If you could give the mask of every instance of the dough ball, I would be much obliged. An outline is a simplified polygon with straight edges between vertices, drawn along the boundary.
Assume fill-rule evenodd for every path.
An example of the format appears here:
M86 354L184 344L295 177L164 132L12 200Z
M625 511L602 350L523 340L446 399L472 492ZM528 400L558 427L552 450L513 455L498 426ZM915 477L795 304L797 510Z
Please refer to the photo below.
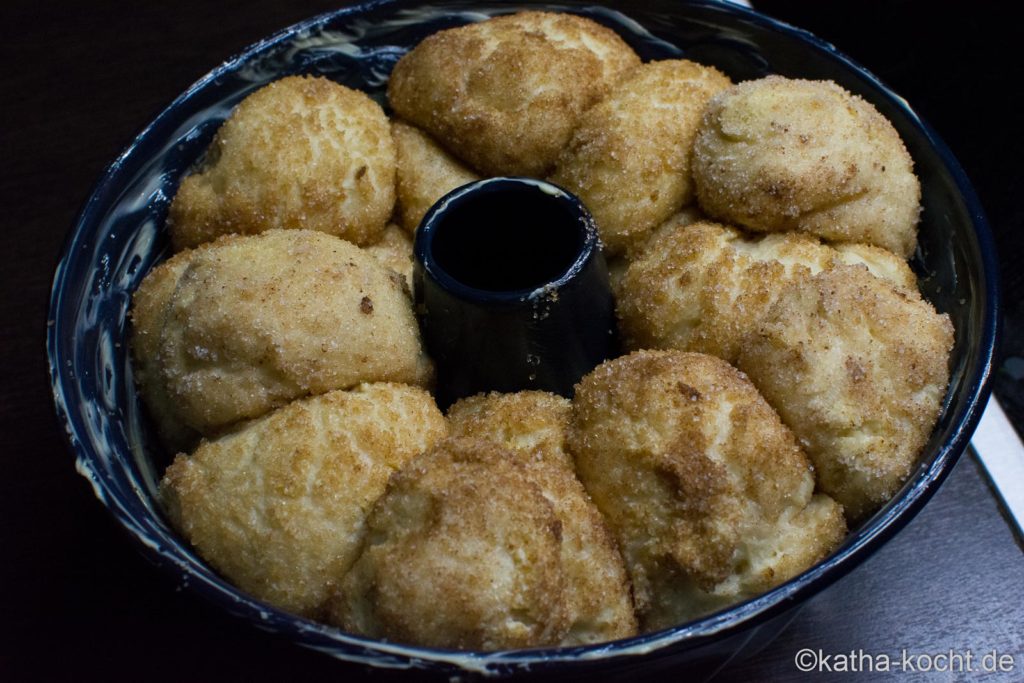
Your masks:
M688 224L685 218L670 220L656 232L622 278L616 306L622 332L628 348L671 348L708 353L734 363L743 342L756 328L786 284L800 278L845 264L863 264L863 277L879 276L905 289L909 296L917 297L915 275L901 258L881 248L862 245L825 246L812 236L795 233L753 235L709 221Z
M136 329L133 343L138 368L144 368L144 386L158 385L175 420L207 436L239 420L257 417L294 399L371 381L393 381L425 385L431 378L431 364L422 351L418 327L402 279L359 248L335 237L314 231L276 230L253 236L232 236L191 252L173 287L168 282L157 289L163 303L143 300L145 307L164 308L163 325ZM149 409L162 412L163 401Z
M575 475L574 465L565 445L571 407L567 399L545 392L525 391L512 394L482 394L460 400L449 409L448 416L452 436L478 439L509 450L523 465L553 507L562 529L561 560L566 579L565 599L570 621L569 631L560 644L570 646L602 642L629 637L638 632L627 574L619 551L599 512Z
M936 422L949 381L949 358L953 343L953 329L948 316L938 314L930 304L878 278L864 277L861 268L846 266L821 272L812 278L795 281L784 290L739 355L738 366L746 372L794 432L815 464L820 489L841 502L851 523L869 515L893 496L909 475Z
M191 450L198 442L201 435L181 422L162 376L162 368L159 360L162 333L172 299L178 283L188 267L194 253L190 249L175 255L151 270L142 281L133 296L130 317L132 324L131 346L134 377L162 444L171 453Z
M370 513L366 540L361 553L331 604L331 620L350 631L370 637L430 647L483 650L522 648L559 644L571 627L565 597L566 579L561 560L562 528L555 511L531 477L510 452L485 442L461 439L443 442L430 452L410 462L390 480L386 492Z
M365 529L367 511L384 491L389 475L445 436L446 424L430 395L422 389L396 384L365 384L351 391L337 391L291 404L214 440L204 442L190 458L180 454L164 476L160 490L172 521L203 558L239 588L282 609L315 618L321 616L331 588L339 582L357 556Z
M413 126L397 121L391 125L397 153L397 179L398 213L402 225L410 234L415 231L426 213L438 200L449 192L463 185L479 180L479 176L466 167L426 134Z
M609 253L618 253L640 240L694 198L690 167L691 147L706 104L711 97L731 85L730 79L716 69L685 60L667 60L643 64L632 71L612 89L610 95L585 112L568 146L563 150L551 181L578 195L595 218L603 244Z
M612 255L606 255L611 289L616 300L622 295L622 286L625 275L631 263L642 255L648 240L657 238L660 232L656 229L644 237L630 244L628 249L623 253ZM683 208L667 220L666 224L681 226L700 221L707 220L703 213L694 205Z
M635 599L645 630L656 630L678 624L756 595L795 576L828 554L846 533L841 508L827 496L815 495L811 465L789 430L743 374L716 357L678 351L641 351L604 363L581 380L576 389L569 440L581 480L617 538L633 583Z
M552 168L559 151L566 145L583 112L608 93L614 83L627 71L640 63L638 56L612 30L577 15L529 11L442 31L429 36L398 62L389 80L388 95L391 106L404 119L429 132L455 154L486 175L523 175L543 178Z
M693 170L700 206L712 217L759 231L798 231L811 233L831 241L864 243L880 246L908 259L915 250L921 188L912 168L912 161L894 127L869 103L829 81L790 80L776 75L737 85L711 99L694 145Z
M394 224L389 224L378 241L363 249L369 253L380 263L394 272L402 276L407 288L411 291L414 262L413 243L409 235L398 226Z
M521 455L523 462L545 462L572 470L574 465L571 457L565 449L565 440L571 406L567 399L548 392L536 391L524 391L506 394L494 392L463 398L450 407L447 414L453 437L465 437L485 440Z
M321 77L291 76L269 84L244 99L219 130L199 171L184 178L170 208L168 224L175 249L191 247L229 233L253 234L276 228L304 228L333 234L360 245L374 241L384 228L395 203L395 152L387 120L381 108L366 95Z

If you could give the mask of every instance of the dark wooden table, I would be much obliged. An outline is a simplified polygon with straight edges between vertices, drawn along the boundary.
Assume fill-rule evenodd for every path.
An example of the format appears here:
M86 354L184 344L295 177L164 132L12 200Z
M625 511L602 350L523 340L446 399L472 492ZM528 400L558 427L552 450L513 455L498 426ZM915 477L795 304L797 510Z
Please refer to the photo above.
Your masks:
M340 4L319 0L297 5L267 0L159 3L117 2L72 5L14 0L0 8L2 174L0 178L0 320L0 445L0 680L336 680L360 672L230 619L152 569L139 557L74 470L52 413L43 348L47 299L53 267L76 212L104 168L160 108L214 65L272 31ZM1014 656L1015 672L983 680L1024 681L1024 557L972 457L965 457L937 496L905 531L859 569L808 603L787 632L763 652L723 671L720 681L805 680L792 661L798 651L935 654L971 651L978 662L991 651ZM813 30L871 68L915 105L949 142L975 182L997 231L1007 288L1006 361L997 375L997 389L1020 426L1024 399L1020 389L1022 305L1024 218L1024 149L1016 100L1022 66L1015 23L992 8L947 8L931 1L878 4L761 2L760 8ZM888 679L886 675L847 677L836 674L827 680ZM936 675L923 680L955 680L960 676Z

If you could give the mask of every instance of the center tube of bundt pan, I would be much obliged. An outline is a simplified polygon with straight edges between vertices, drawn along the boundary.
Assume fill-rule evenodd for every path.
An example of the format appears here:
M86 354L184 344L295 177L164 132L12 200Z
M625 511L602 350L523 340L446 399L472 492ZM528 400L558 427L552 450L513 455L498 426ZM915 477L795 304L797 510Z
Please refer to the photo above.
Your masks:
M442 198L428 211L415 234L414 290L417 314L427 351L437 364L437 401L443 410L460 398L487 391L545 390L571 398L576 383L595 366L616 354L618 346L609 278L594 220L574 194L535 178L491 178L462 186Z

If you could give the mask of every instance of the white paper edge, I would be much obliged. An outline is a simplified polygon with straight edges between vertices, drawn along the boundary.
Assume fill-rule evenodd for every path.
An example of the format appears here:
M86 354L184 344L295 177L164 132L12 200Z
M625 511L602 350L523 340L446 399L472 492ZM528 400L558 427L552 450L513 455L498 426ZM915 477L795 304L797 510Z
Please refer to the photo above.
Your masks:
M1017 532L1024 541L1024 444L998 402L993 395L988 403L972 439L971 444L993 487L998 494L1011 520L1015 523Z

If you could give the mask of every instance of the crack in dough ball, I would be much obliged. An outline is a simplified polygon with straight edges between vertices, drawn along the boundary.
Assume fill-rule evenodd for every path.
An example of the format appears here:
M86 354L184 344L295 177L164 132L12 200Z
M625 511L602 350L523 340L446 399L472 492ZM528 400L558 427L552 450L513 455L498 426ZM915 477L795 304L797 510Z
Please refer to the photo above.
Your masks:
M384 491L389 476L415 456L430 448L447 433L445 420L426 390L398 384L365 384L351 391L337 391L291 404L212 441L205 441L190 458L180 454L166 473L159 489L173 523L208 562L239 588L278 607L305 616L320 618L330 593L358 556L368 510Z
M569 632L559 644L571 646L605 642L636 635L638 628L626 571L619 551L599 512L575 475L574 465L565 445L571 408L568 399L544 392L527 391L511 394L482 394L460 400L449 409L448 418L452 437L474 438L505 448L517 456L553 507L562 527L561 559L566 578L565 599L570 622Z
M483 650L525 648L559 644L571 629L566 600L566 578L561 559L562 527L554 507L513 453L487 442L452 438L412 461L390 479L385 495L376 503L367 521L368 531L363 549L331 604L331 620L347 630L369 637L430 647Z
M576 390L569 440L580 478L618 540L629 571L643 628L649 631L672 626L761 593L804 571L835 548L846 532L841 508L829 496L815 495L811 463L781 420L744 375L716 357L677 351L641 351L601 364L580 382Z
M133 316L138 324L133 335L133 348L145 395L161 394L161 399L148 407L159 416L169 410L169 418L207 436L239 420L257 417L294 399L371 381L393 381L425 385L431 380L432 367L421 346L419 331L402 278L379 264L370 254L336 237L313 231L277 230L254 236L230 236L186 254L187 266L176 260L153 272L164 282L150 288L144 281ZM162 311L157 322L150 310Z
M462 164L425 133L415 127L396 120L391 126L397 153L397 181L398 213L402 227L410 233L414 233L427 212L438 200L449 192L463 185L479 180L480 177Z
M193 247L228 233L254 234L270 229L309 229L334 234L361 246L378 238L393 210L395 199L395 151L387 119L382 109L366 95L321 77L291 76L269 84L243 100L219 130L199 171L184 178L170 208L168 222L174 249Z
M687 216L669 221L656 232L622 278L616 304L623 336L629 348L671 348L708 353L734 363L747 336L753 332L787 283L845 264L863 264L863 277L878 276L906 290L908 296L917 297L916 278L903 259L881 248L866 245L842 244L834 248L820 243L816 237L795 233L752 235L707 220L690 224Z
M710 216L757 231L794 231L807 232L831 241L873 244L909 259L915 249L921 192L910 155L892 124L869 103L829 81L790 80L776 75L742 83L715 96L708 106L694 145L693 171L699 203Z
M937 420L949 380L949 358L953 343L953 329L948 316L938 314L929 303L878 278L865 278L862 269L845 265L790 284L778 297L765 319L741 350L738 362L791 428L815 464L820 489L841 502L851 523L862 519L890 499L908 477Z
M431 133L451 151L484 175L521 175L543 177L549 173L561 149L565 146L582 113L606 94L625 72L641 63L630 47L613 31L579 15L538 12L521 12L435 33L425 39L397 63L389 81L387 98L400 117Z
M694 199L690 167L691 147L706 104L711 97L731 85L730 79L716 69L685 60L667 60L643 64L632 71L614 87L609 95L585 113L569 144L562 152L555 172L549 179L579 196L596 220L604 246L610 254L618 253L646 237L649 232Z

